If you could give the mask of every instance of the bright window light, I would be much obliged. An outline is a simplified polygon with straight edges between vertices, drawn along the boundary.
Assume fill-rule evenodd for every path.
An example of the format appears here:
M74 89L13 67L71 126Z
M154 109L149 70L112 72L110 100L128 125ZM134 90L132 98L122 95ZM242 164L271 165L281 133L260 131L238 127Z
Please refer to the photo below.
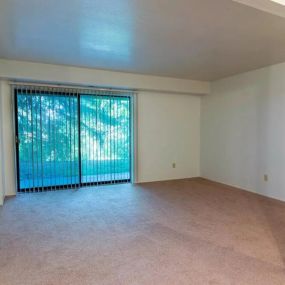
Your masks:
M285 0L271 0L271 1L285 6Z

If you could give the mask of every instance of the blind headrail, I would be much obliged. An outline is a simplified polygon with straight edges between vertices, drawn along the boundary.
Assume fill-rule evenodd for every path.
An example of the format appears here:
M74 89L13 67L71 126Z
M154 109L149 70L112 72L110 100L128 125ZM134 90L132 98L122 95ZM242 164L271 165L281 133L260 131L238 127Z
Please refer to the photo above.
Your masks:
M38 87L45 88L58 88L74 90L83 90L107 92L124 93L134 94L138 90L128 89L99 87L100 86L88 86L76 85L56 84L43 83L27 82L13 81L9 81L9 85L10 85L17 88L18 87L24 87L29 88L27 87L34 88Z

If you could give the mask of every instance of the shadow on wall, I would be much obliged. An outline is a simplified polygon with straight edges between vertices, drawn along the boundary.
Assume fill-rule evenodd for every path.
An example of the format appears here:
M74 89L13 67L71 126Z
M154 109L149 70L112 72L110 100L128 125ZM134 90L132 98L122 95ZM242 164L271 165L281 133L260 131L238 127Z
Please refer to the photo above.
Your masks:
M204 96L202 100L201 145L201 168L202 176L209 179L232 185L278 199L285 200L285 193L284 189L285 181L284 175L285 161L285 95L285 83L284 79L285 69L285 64L280 64L220 80L212 83L212 93L208 96ZM264 181L264 175L268 175L268 181Z

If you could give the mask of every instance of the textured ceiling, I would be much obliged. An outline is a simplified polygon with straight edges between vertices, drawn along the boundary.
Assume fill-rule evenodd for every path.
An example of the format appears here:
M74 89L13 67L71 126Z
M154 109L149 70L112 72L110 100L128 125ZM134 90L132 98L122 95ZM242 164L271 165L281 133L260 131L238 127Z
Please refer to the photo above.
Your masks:
M82 0L61 1L57 0L0 0L0 58L23 60L90 67L148 74L203 80L213 80L253 69L280 62L285 61L285 18L280 17L230 0Z

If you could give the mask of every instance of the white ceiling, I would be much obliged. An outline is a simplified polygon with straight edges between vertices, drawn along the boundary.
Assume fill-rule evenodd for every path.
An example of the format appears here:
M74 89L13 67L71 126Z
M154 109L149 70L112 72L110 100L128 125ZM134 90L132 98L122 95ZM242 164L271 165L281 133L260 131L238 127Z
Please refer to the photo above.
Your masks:
M232 0L239 3L258 9L269 13L283 17L285 17L285 0ZM283 1L283 4L280 3Z
M73 65L157 75L202 80L213 80L268 65L285 61L285 18L229 0L65 0L0 0L0 58L35 61L58 64Z

